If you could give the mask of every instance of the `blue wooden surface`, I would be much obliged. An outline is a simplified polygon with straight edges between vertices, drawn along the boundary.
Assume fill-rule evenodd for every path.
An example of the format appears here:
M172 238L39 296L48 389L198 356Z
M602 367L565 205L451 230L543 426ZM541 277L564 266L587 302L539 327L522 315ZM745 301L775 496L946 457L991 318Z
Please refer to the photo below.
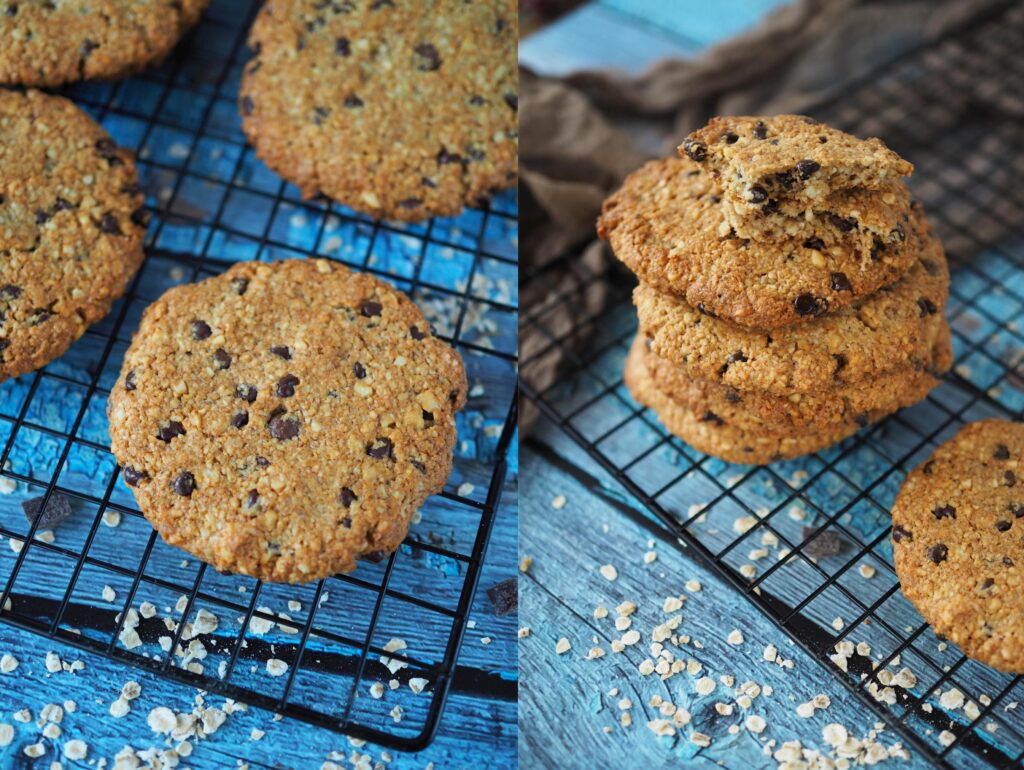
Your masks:
M205 636L204 677L215 683L249 605L289 614L294 629L313 613L316 586L263 586L254 602L254 580L202 570L198 561L156 539L146 557L153 529L141 518L107 448L106 398L143 308L170 286L193 279L194 255L215 261L268 260L317 254L377 273L412 295L442 336L457 337L470 383L470 399L458 419L459 441L447 491L426 501L411 538L465 557L460 559L404 544L397 554L375 628L369 629L388 562L361 565L349 580L332 578L323 585L330 598L317 609L289 702L340 720L355 682L350 668L365 643L373 650L352 704L351 721L410 739L420 734L436 696L432 683L418 695L407 684L413 675L429 679L444 656L478 533L503 424L515 393L517 220L514 190L496 196L488 216L478 209L420 224L387 223L382 228L355 211L308 202L256 159L240 130L235 100L245 50L239 48L255 0L215 0L198 27L166 64L129 81L76 85L68 94L99 119L119 143L136 151L148 204L159 212L150 225L145 262L131 298L116 303L110 315L43 372L0 384L0 448L10 447L9 462L0 474L0 587L11 581L14 615L108 641L117 629L116 612L151 601L158 611L132 654L164 658L153 627L162 618L183 619L176 601L197 582L202 593L186 619L194 621L200 607L218 616L218 628ZM145 724L150 710L162 705L186 711L197 691L8 626L0 616L0 655L11 654L21 662L15 671L0 675L0 722L17 727L15 741L0 750L0 767L49 767L60 744L73 738L90 744L89 762L112 756L128 743L140 750L162 742ZM513 441L504 490L437 740L428 750L396 759L398 767L515 766L516 617L497 617L483 590L516 574L517 450ZM242 760L258 767L317 768L335 751L352 751L343 736L254 710L234 716L181 764L193 768L235 767ZM295 655L297 636L284 626L260 635L251 633L230 682L269 697L282 695L287 677L270 677L264 661ZM55 478L57 489L73 496L73 515L58 527L54 543L31 542L15 577L16 545L28 530L20 503L39 494ZM48 754L32 762L22 750L39 739L40 726L14 721L13 712L69 700L79 708L64 718L61 738L45 740ZM405 639L413 666L397 673L398 690L386 687L393 675L377 659L391 638ZM124 681L141 682L144 693L124 720L105 716ZM67 661L82 660L86 667L75 673L47 673L44 656L51 650ZM98 522L107 489L113 505L124 512L115 528ZM370 696L373 683L386 685L383 699ZM247 740L253 727L267 731L262 741ZM66 597L70 611L58 620L56 609ZM382 747L366 746L362 751L380 760ZM405 710L400 724L389 713L396 704ZM74 573L80 553L93 560ZM131 597L136 571L144 577Z

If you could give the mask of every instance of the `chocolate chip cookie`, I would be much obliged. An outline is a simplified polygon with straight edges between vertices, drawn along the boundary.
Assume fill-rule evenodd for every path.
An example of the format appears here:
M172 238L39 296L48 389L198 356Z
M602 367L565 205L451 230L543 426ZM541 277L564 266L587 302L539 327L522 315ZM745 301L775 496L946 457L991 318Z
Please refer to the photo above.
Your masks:
M643 283L633 292L641 331L651 339L653 352L685 369L688 374L744 391L761 391L788 398L794 393L822 393L838 385L860 383L903 366L923 368L946 322L943 316L949 279L944 251L920 213L912 223L917 261L902 280L848 307L805 323L763 332L733 324Z
M51 87L86 79L123 77L162 61L186 31L195 24L208 4L208 0L108 0L98 3L81 0L6 0L0 8L0 84Z
M118 147L103 129L69 100L35 91L17 92L0 89L0 381L35 370L63 354L88 326L105 316L142 262L146 216L132 154Z
M801 115L770 116L714 117L707 126L689 135L678 148L680 155L700 164L719 182L734 208L744 218L754 218L786 207L800 211L812 211L837 191L853 189L879 190L893 180L911 174L913 166L875 138L863 140Z
M908 223L901 213L892 229L898 234L872 250L866 258L860 246L835 238L823 229L794 227L794 234L770 231L770 236L783 235L779 240L761 242L739 237L724 219L725 206L720 189L696 163L687 159L669 158L650 162L628 178L622 188L605 202L598 224L598 234L609 242L615 254L646 283L677 295L704 312L746 327L772 329L835 312L901 278L916 260L913 215Z
M916 366L906 365L861 382L850 384L837 384L829 390L815 393L794 393L784 396L753 390L740 390L704 379L691 377L682 369L648 350L644 354L645 366L655 386L691 407L695 411L721 415L726 410L741 408L743 412L774 428L800 430L842 422L867 423L869 414L881 410L892 411L920 402L939 382L939 377L950 369L952 362L952 346L948 326L943 325L934 346L927 359Z
M112 448L144 514L169 544L184 548L217 568L274 581L298 583L354 569L356 559L394 551L406 534L411 516L427 497L441 490L450 472L455 435L455 413L464 405L467 381L456 350L434 337L421 312L404 294L368 274L352 272L327 260L292 260L271 264L239 263L220 276L169 290L146 310L108 402Z
M244 130L260 158L309 197L320 193L371 216L414 221L432 216L457 214L466 205L475 205L492 190L513 185L517 168L517 8L512 0L408 2L404 0L371 0L328 2L317 0L271 0L263 8L249 36L256 55L246 69L241 88L240 106Z
M654 383L645 362L645 345L634 343L627 358L624 371L625 384L637 402L653 410L666 429L699 451L733 463L752 464L765 464L814 452L828 447L852 435L870 422L880 419L896 408L886 411L880 410L865 415L863 421L848 420L810 429L793 430L767 425L760 421L740 404L722 406L719 413L685 402L686 394L668 393Z
M947 638L970 657L1007 672L1024 673L1024 502L1024 424L991 419L969 424L906 477L894 504L892 536L895 564L903 591L937 633Z

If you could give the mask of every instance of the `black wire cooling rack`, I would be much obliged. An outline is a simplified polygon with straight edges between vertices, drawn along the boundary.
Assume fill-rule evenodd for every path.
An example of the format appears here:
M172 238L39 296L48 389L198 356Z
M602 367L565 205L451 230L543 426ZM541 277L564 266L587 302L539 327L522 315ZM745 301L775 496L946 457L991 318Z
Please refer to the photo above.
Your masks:
M307 201L259 162L240 131L236 102L248 28L259 6L255 0L215 0L199 25L162 66L126 81L77 85L67 94L104 124L120 145L135 149L151 213L146 261L123 299L61 359L30 375L0 385L0 610L0 621L214 692L385 746L418 751L432 740L448 695L496 512L515 470L517 285L515 193L507 192L460 216L411 225L378 222L326 201ZM220 573L166 545L140 515L108 448L106 401L143 308L170 286L211 276L242 259L268 260L304 256L326 257L380 275L411 295L441 335L461 351L471 385L469 403L459 418L459 439L453 473L444 493L428 500L401 549L379 563L363 563L355 572L304 586L280 586ZM27 521L19 503L38 497L68 500L74 514L51 533ZM468 688L487 695L495 683L473 680Z
M808 457L764 467L730 465L699 453L665 431L652 413L636 405L622 384L622 364L636 328L629 277L616 266L574 254L523 277L524 291L545 297L525 312L521 329L533 338L521 364L525 396L665 524L691 552L742 593L923 756L940 767L1019 767L1024 757L1024 680L973 662L935 635L901 593L892 564L888 512L904 475L967 422L990 416L1024 418L1024 196L1020 183L1024 167L1024 8L1017 3L960 32L909 54L856 83L810 114L861 136L879 136L917 166L910 185L929 214L950 255L953 272L948 314L954 333L955 368L927 400L863 431L836 447ZM567 363L556 371L555 358Z

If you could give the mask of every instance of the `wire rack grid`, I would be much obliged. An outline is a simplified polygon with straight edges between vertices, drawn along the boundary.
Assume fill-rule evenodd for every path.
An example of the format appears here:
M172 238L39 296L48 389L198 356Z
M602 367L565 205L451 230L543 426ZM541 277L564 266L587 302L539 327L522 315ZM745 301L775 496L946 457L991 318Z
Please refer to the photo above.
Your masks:
M379 222L327 201L307 201L257 160L241 133L236 104L247 30L258 8L257 0L215 0L200 23L163 65L128 81L80 84L67 94L104 124L120 145L135 149L152 219L147 236L147 259L122 300L60 359L32 374L0 384L0 561L0 621L226 696L389 747L417 751L432 741L448 695L501 494L513 488L516 460L517 201L511 190L457 216L413 225ZM459 441L452 475L443 493L427 501L402 548L379 563L363 562L355 572L304 586L275 585L217 572L165 544L142 518L109 450L105 403L143 309L170 286L214 275L239 260L267 260L309 256L329 258L383 277L413 297L438 332L462 353L471 385L470 400L458 419ZM51 534L23 515L21 502L41 496L44 508L58 495L71 503L72 515ZM274 676L266 664L272 658L288 664L284 674ZM470 687L485 695L493 685L484 677Z
M665 431L654 414L635 403L622 383L622 366L636 327L630 280L616 264L587 262L573 255L523 277L525 292L536 282L559 287L523 314L522 329L541 338L521 363L523 393L664 524L682 544L752 602L929 761L948 768L1021 767L1024 752L1024 680L970 660L934 634L902 594L892 565L889 510L904 476L965 423L990 416L1021 420L1024 416L1024 204L1017 180L1024 168L1020 152L1024 109L1024 8L1014 5L926 48L912 52L858 82L810 114L857 135L879 136L917 166L910 183L947 248L953 270L948 316L954 333L955 368L925 401L859 433L825 452L764 467L731 465L699 453ZM549 381L555 358L567 361L562 379ZM566 308L602 308L573 315Z

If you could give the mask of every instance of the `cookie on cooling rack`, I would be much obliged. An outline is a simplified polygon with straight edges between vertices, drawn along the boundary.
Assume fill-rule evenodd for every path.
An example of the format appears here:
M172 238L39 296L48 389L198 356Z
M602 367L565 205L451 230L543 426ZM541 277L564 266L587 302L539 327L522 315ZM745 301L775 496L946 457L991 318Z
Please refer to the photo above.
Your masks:
M7 0L0 14L0 84L52 87L85 79L124 77L161 61L189 28L196 24L209 0L144 0L98 3L81 0Z
M884 222L878 226L888 231L884 241L857 229L852 240L843 240L830 223L815 227L814 221L781 217L775 227L760 221L764 237L777 237L767 242L739 236L724 218L725 208L721 189L699 165L687 159L669 158L651 161L628 177L623 187L606 201L598 222L598 234L609 242L614 252L643 282L679 296L708 314L748 327L772 329L839 310L901 278L918 259L913 240L909 194L902 188L898 206L888 207L879 200L868 203L856 196L842 205L863 208L862 218Z
M517 8L513 0L443 0L429 4L382 0L328 3L317 0L273 0L265 5L251 31L250 44L257 52L242 78L240 105L244 130L260 158L309 197L320 193L375 217L415 221L432 216L457 214L466 205L475 205L491 191L513 185L517 168Z
M34 370L63 354L90 324L102 318L121 294L143 259L145 220L142 195L131 153L118 148L106 132L68 99L35 91L17 92L0 89L0 364L0 381Z
M969 424L906 477L894 504L892 537L896 569L903 591L936 632L958 645L967 656L1007 672L1024 673L1024 506L1024 424L992 419Z
M456 350L434 337L420 310L403 294L377 278L323 260L292 260L271 264L239 263L220 276L171 289L147 309L127 354L108 406L112 447L142 511L168 543L185 549L219 569L282 582L302 582L352 570L358 557L395 550L406 534L412 515L428 496L441 490L450 473L455 435L455 413L466 401L466 378Z

